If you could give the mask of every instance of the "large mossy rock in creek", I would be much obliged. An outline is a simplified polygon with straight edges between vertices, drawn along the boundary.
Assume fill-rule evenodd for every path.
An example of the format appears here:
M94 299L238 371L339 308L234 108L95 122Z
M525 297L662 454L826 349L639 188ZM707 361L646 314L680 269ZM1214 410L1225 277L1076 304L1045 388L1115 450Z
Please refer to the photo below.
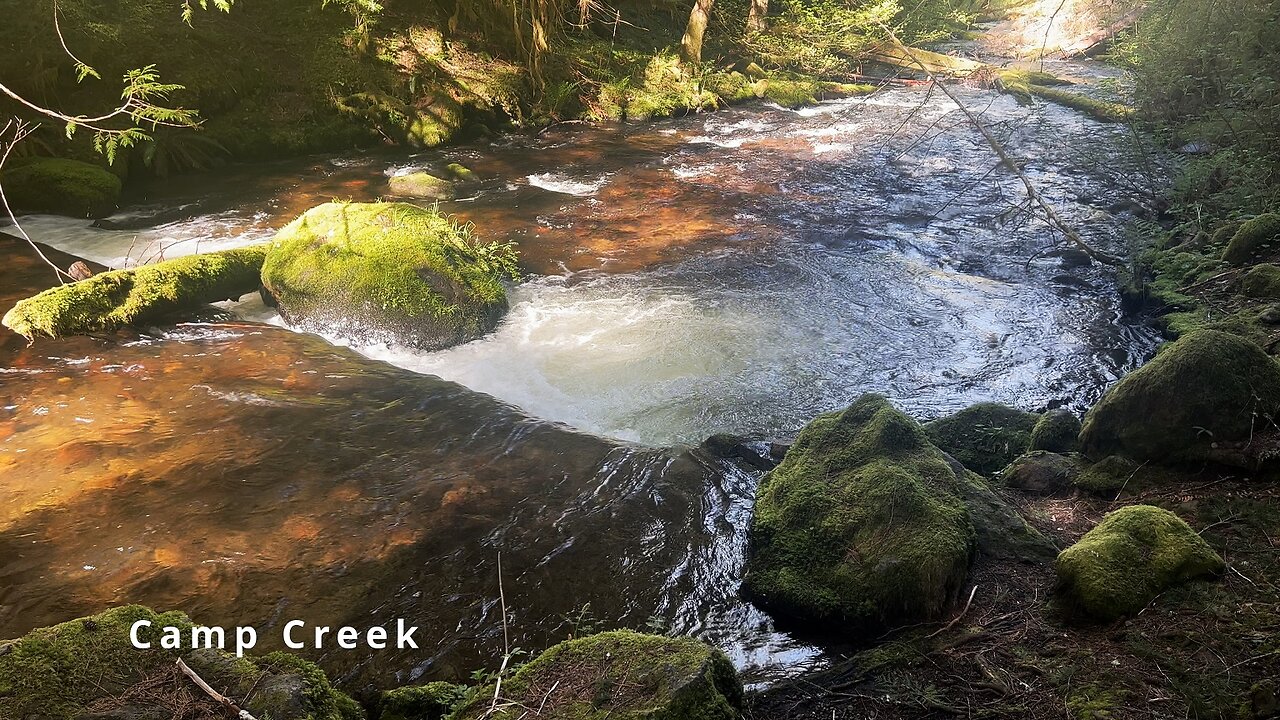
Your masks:
M626 630L609 632L563 642L546 651L502 683L499 701L493 705L494 687L480 688L451 716L451 720L511 720L531 716L549 720L729 720L738 716L743 697L743 687L731 662L720 651L697 640L640 634Z
M222 717L225 712L175 666L179 658L212 686L238 702L256 718L278 720L362 720L365 714L356 702L331 686L324 673L316 665L286 653L240 658L216 649L191 649L190 618L179 612L157 613L142 606L125 606L51 627L35 630L15 641L0 644L0 718L54 720L167 720L172 717ZM160 648L163 627L178 627L182 637L181 649ZM150 649L134 648L129 637L131 626L141 619L153 624L139 630L139 639L152 645Z
M9 204L17 212L48 213L83 218L98 218L111 214L117 208L122 188L121 179L100 166L74 160L54 158L30 158L18 162L0 175Z
M1032 433L1041 416L994 403L979 403L954 414L928 423L924 427L931 441L969 469L983 475L990 475L1002 469L1029 448Z
M437 200L449 200L454 198L456 194L454 184L450 181L423 171L390 176L388 186L392 195L399 196L423 198Z
M1280 409L1280 366L1259 347L1233 334L1202 329L1164 347L1150 362L1124 377L1086 414L1080 438L1082 452L1094 460L1120 454L1136 461L1165 464L1210 461L1246 467L1257 463L1264 444L1255 439L1275 427L1274 421Z
M380 341L433 350L472 340L493 329L509 306L501 279L505 268L476 248L468 232L453 220L433 210L402 203L327 203L308 211L277 233L262 273L264 288L288 322L305 330L338 335L361 342Z
M1267 213L1255 217L1242 225L1233 235L1224 252L1222 259L1230 264L1237 265L1245 264L1256 255L1265 249L1272 249L1280 240L1280 214Z
M921 426L877 395L865 395L844 412L822 415L806 426L779 466L761 481L750 532L751 550L743 591L772 612L812 623L833 623L854 631L937 618L959 592L977 550L1003 556L1052 556L1048 543L976 477L931 444Z
M1100 524L1059 555L1056 567L1060 591L1072 606L1099 620L1109 621L1141 610L1163 591L1175 584L1196 578L1215 575L1224 569L1223 561L1203 539L1181 519L1169 511L1146 505L1134 505L1109 513Z
M263 245L177 258L133 269L105 272L80 281L55 287L17 303L0 322L28 339L44 336L57 337L115 330L123 327L143 325L194 310L208 303L235 299L259 289L261 269L268 249Z

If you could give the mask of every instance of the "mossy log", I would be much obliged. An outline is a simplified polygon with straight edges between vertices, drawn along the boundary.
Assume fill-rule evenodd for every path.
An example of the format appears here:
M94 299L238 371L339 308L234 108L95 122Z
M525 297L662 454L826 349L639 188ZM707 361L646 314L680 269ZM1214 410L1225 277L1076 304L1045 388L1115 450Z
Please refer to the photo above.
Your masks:
M966 77L987 67L985 63L912 47L908 49L891 42L868 53L867 59L896 67L912 70L924 69L930 73Z
M117 270L103 273L78 282L52 288L32 297L20 301L3 316L2 324L30 340L41 336L53 338L107 331L151 322L216 301L233 300L259 289L261 269L266 256L267 245L241 248L178 258L130 270Z

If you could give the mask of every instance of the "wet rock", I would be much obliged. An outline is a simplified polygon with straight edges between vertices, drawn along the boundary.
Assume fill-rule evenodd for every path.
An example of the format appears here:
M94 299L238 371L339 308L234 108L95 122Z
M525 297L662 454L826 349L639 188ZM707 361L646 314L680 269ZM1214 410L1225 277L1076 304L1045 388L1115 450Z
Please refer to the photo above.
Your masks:
M1211 461L1239 465L1257 461L1216 452L1216 444L1246 441L1270 427L1280 411L1280 366L1256 345L1233 334L1201 329L1165 347L1152 361L1123 378L1086 414L1080 438L1082 452L1092 460L1120 454L1138 462L1165 463Z
M447 682L432 682L418 686L406 686L387 691L382 694L378 704L380 713L379 720L443 720L465 699L467 687Z
M983 475L990 475L1000 470L1028 449L1032 432L1041 416L994 403L980 403L949 416L925 424L924 428L930 440L941 449L954 457L967 468Z
M502 684L502 694L508 701L491 712L492 687L479 689L451 716L452 720L511 720L529 716L528 708L540 708L537 717L549 720L577 720L589 718L608 718L616 720L731 720L738 717L743 697L742 685L731 662L718 650L697 640L640 634L626 630L602 633L560 643L538 656Z
M1242 265L1264 250L1273 248L1280 239L1280 214L1268 213L1255 217L1242 225L1232 237L1221 259L1233 265Z
M446 169L455 180L462 182L476 182L479 178L477 174L469 168L459 163L451 163L447 165Z
M1060 554L1057 561L1058 589L1071 605L1097 620L1108 621L1141 610L1159 594L1171 586L1196 578L1216 575L1224 569L1223 561L1199 535L1173 513L1153 506L1137 505L1123 508L1107 515L1099 525L1082 537L1080 541Z
M278 233L262 270L263 285L288 322L303 329L345 337L361 342L377 341L392 342L423 349L441 349L479 337L493 328L508 308L502 277L504 270L491 254L480 252L467 232L439 212L401 203L328 203L310 210Z
M1089 267L1093 262L1091 257L1084 251L1073 248L1063 248L1046 254L1050 257L1057 257L1060 261L1063 268L1072 269L1083 267Z
M1040 451L1032 451L1016 459L1000 473L1000 480L1006 486L1032 495L1047 496L1063 494L1072 488L1073 482L1080 472L1079 463L1073 458L1052 452Z
M718 434L710 437L702 443L702 449L713 457L740 461L758 470L765 471L771 470L779 464L786 451L786 446L778 443L751 439L725 434Z
M392 176L388 183L390 192L394 195L439 200L449 200L454 198L456 193L452 182L426 172L419 171L405 174Z
M1280 325L1280 305L1272 305L1261 311L1257 317L1259 322L1269 325Z
M1045 413L1036 424L1029 438L1029 450L1035 451L1040 450L1056 453L1074 452L1078 444L1078 438L1082 425L1074 413L1064 409L1054 409Z
M7 199L14 210L55 214L81 218L99 218L114 212L118 204L122 188L121 179L100 166L74 160L42 157L20 159L3 171L2 177Z
M1272 264L1259 264L1250 269L1240 280L1240 293L1252 299L1273 301L1280 300L1280 267Z

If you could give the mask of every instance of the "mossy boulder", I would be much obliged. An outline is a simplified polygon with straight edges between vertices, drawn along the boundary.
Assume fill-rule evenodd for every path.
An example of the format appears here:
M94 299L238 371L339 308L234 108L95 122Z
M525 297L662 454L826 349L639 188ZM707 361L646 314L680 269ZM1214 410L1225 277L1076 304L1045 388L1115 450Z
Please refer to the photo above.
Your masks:
M1072 606L1097 619L1107 621L1141 610L1163 591L1176 584L1196 578L1216 575L1224 569L1223 561L1204 540L1182 520L1169 511L1146 505L1134 505L1107 514L1099 525L1059 555L1056 566L1060 591Z
M994 403L979 403L954 414L925 424L924 428L930 440L969 469L982 475L990 475L1002 469L1014 459L1028 450L1032 434L1041 416Z
M446 169L453 178L461 182L475 182L479 180L479 176L471 169L459 163L451 163L446 166Z
M547 650L502 683L499 701L493 710L494 687L480 688L451 716L451 720L510 720L530 716L529 708L539 709L535 716L549 720L729 720L738 717L743 697L742 685L731 662L719 650L693 639L647 635L624 630L602 633L564 642Z
M4 171L0 178L10 205L17 212L49 213L84 218L98 218L111 214L117 208L122 188L121 179L100 166L74 160L55 158L29 158Z
M274 239L262 273L264 288L287 321L305 330L337 335L361 342L393 342L423 349L438 349L475 339L493 328L508 308L502 277L506 267L492 252L478 247L466 229L437 211L401 203L329 203L313 208L281 230Z
M1055 409L1044 413L1031 432L1028 449L1032 451L1046 451L1052 453L1067 453L1075 451L1078 445L1078 437L1082 427L1081 421L1070 411L1063 409Z
M393 176L389 178L388 186L391 194L397 196L413 197L437 200L452 200L456 195L454 185L451 181L444 179L423 171L417 171Z
M448 716L456 706L460 704L466 696L467 690L465 686L444 682L431 682L423 685L401 687L384 692L381 696L378 705L380 713L379 720L442 720Z
M1242 225L1232 237L1223 254L1223 260L1234 265L1241 265L1246 263L1264 249L1271 247L1280 239L1280 214L1266 213L1255 217Z
M1280 300L1280 267L1264 263L1253 267L1244 275L1240 282L1240 289L1242 294L1251 299L1269 301Z
M179 612L158 613L137 605L115 608L93 616L34 631L0 648L0 716L7 719L76 720L87 717L106 718L178 717L183 711L199 717L219 717L220 708L175 667L179 657L213 687L236 700L255 717L276 720L362 720L365 714L354 700L333 688L321 670L312 663L284 653L239 658L216 649L190 649L191 619ZM162 627L178 627L183 637L181 648L164 649L159 646ZM130 627L138 620L149 620L153 625L139 630L139 639L152 644L150 649L136 649L130 642Z
M17 303L0 322L30 340L40 336L54 337L110 331L129 326L139 326L191 311L211 302L236 299L260 288L260 271L268 250L264 245L182 257L134 269L105 272L80 281L55 287Z
M1256 461L1245 453L1224 450L1235 442L1245 444L1258 433L1270 428L1280 408L1280 366L1258 346L1234 335L1210 329L1193 332L1164 348L1152 361L1121 379L1086 415L1080 437L1082 452L1094 460L1118 453L1138 462L1166 463L1212 461L1243 465Z
M1069 491L1080 472L1080 466L1076 459L1060 454L1044 451L1032 451L1017 458L1000 473L999 479L1005 486L1033 495L1047 496L1059 494Z
M1137 463L1122 456L1112 455L1090 465L1077 474L1073 480L1073 484L1080 489L1095 495L1114 496L1126 487L1141 469Z

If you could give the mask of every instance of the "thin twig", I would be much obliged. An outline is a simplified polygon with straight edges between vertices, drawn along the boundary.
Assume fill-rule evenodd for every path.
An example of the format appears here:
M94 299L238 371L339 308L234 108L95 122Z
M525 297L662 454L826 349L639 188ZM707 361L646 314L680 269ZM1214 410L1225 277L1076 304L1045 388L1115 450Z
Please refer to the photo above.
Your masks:
M229 698L215 690L206 682L179 657L176 661L177 667L186 675L201 689L213 699L239 715L239 720L258 720L246 710L240 708Z

